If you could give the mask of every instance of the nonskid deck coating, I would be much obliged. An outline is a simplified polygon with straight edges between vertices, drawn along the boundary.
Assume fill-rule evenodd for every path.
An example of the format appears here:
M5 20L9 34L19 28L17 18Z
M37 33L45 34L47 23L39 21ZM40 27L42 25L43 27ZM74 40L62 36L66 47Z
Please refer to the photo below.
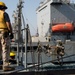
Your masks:
M66 65L62 66L57 65L55 66L49 66L49 64L46 65L42 67L44 68L37 70L30 70L33 68L26 70L25 70L23 66L14 67L17 69L13 71L9 71L5 72L2 70L0 70L0 75L14 75L12 74L17 75L75 75L75 64Z

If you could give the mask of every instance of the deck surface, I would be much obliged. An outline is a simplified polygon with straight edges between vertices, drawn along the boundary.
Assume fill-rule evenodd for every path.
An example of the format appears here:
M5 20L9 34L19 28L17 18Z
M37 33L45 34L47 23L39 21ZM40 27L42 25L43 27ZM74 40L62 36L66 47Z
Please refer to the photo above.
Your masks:
M27 70L25 70L23 66L14 66L15 68L16 69L12 71L8 71L4 72L3 70L0 70L0 75L75 75L75 65L72 64L72 65L67 66L69 65L65 66L61 67L62 66L52 66L54 67L50 66L50 68L48 64L46 68L46 66L43 68L39 70L34 70L31 68ZM54 68L56 69L53 69Z
M10 74L15 73L19 70L7 71L6 71L0 70L0 74Z
M16 69L12 71L2 71L4 70L0 69L0 75L11 74L17 73L18 72L23 69L25 68L22 66L11 65L12 68L12 66Z

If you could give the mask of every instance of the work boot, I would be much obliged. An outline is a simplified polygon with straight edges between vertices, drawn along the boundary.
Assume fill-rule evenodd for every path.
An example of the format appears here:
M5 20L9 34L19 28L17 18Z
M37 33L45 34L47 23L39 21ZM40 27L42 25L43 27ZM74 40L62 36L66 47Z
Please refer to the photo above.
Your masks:
M0 60L0 70L2 70L3 64L2 60Z
M0 65L0 70L2 70L2 65Z
M13 67L5 66L7 67L3 67L3 71L12 71L16 69Z

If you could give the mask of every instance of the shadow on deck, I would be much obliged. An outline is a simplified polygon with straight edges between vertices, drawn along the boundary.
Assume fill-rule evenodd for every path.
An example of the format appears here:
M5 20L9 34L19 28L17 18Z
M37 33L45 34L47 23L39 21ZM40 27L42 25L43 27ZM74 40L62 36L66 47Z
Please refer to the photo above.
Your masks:
M25 70L23 66L20 66L14 68L17 69L13 71L9 71L5 72L1 70L0 71L0 75L75 75L75 65L71 65L70 67L70 64L68 68L68 64L67 66L61 66L63 67L59 66L50 66L44 67L38 70L39 69L35 70L37 69L32 70L34 69L32 68Z

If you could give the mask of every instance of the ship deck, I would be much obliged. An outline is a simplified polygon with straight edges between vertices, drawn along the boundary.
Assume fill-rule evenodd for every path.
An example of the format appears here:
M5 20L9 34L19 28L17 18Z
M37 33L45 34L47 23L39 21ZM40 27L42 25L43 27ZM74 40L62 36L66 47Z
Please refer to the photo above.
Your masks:
M13 71L8 71L4 72L3 70L0 70L0 75L14 75L12 74L17 75L75 75L75 64L66 64L62 66L58 65L53 65L50 63L51 64L46 64L38 68L37 66L37 68L33 68L33 66L26 67L28 68L26 70L23 66L19 66L11 65L15 67L15 70Z

